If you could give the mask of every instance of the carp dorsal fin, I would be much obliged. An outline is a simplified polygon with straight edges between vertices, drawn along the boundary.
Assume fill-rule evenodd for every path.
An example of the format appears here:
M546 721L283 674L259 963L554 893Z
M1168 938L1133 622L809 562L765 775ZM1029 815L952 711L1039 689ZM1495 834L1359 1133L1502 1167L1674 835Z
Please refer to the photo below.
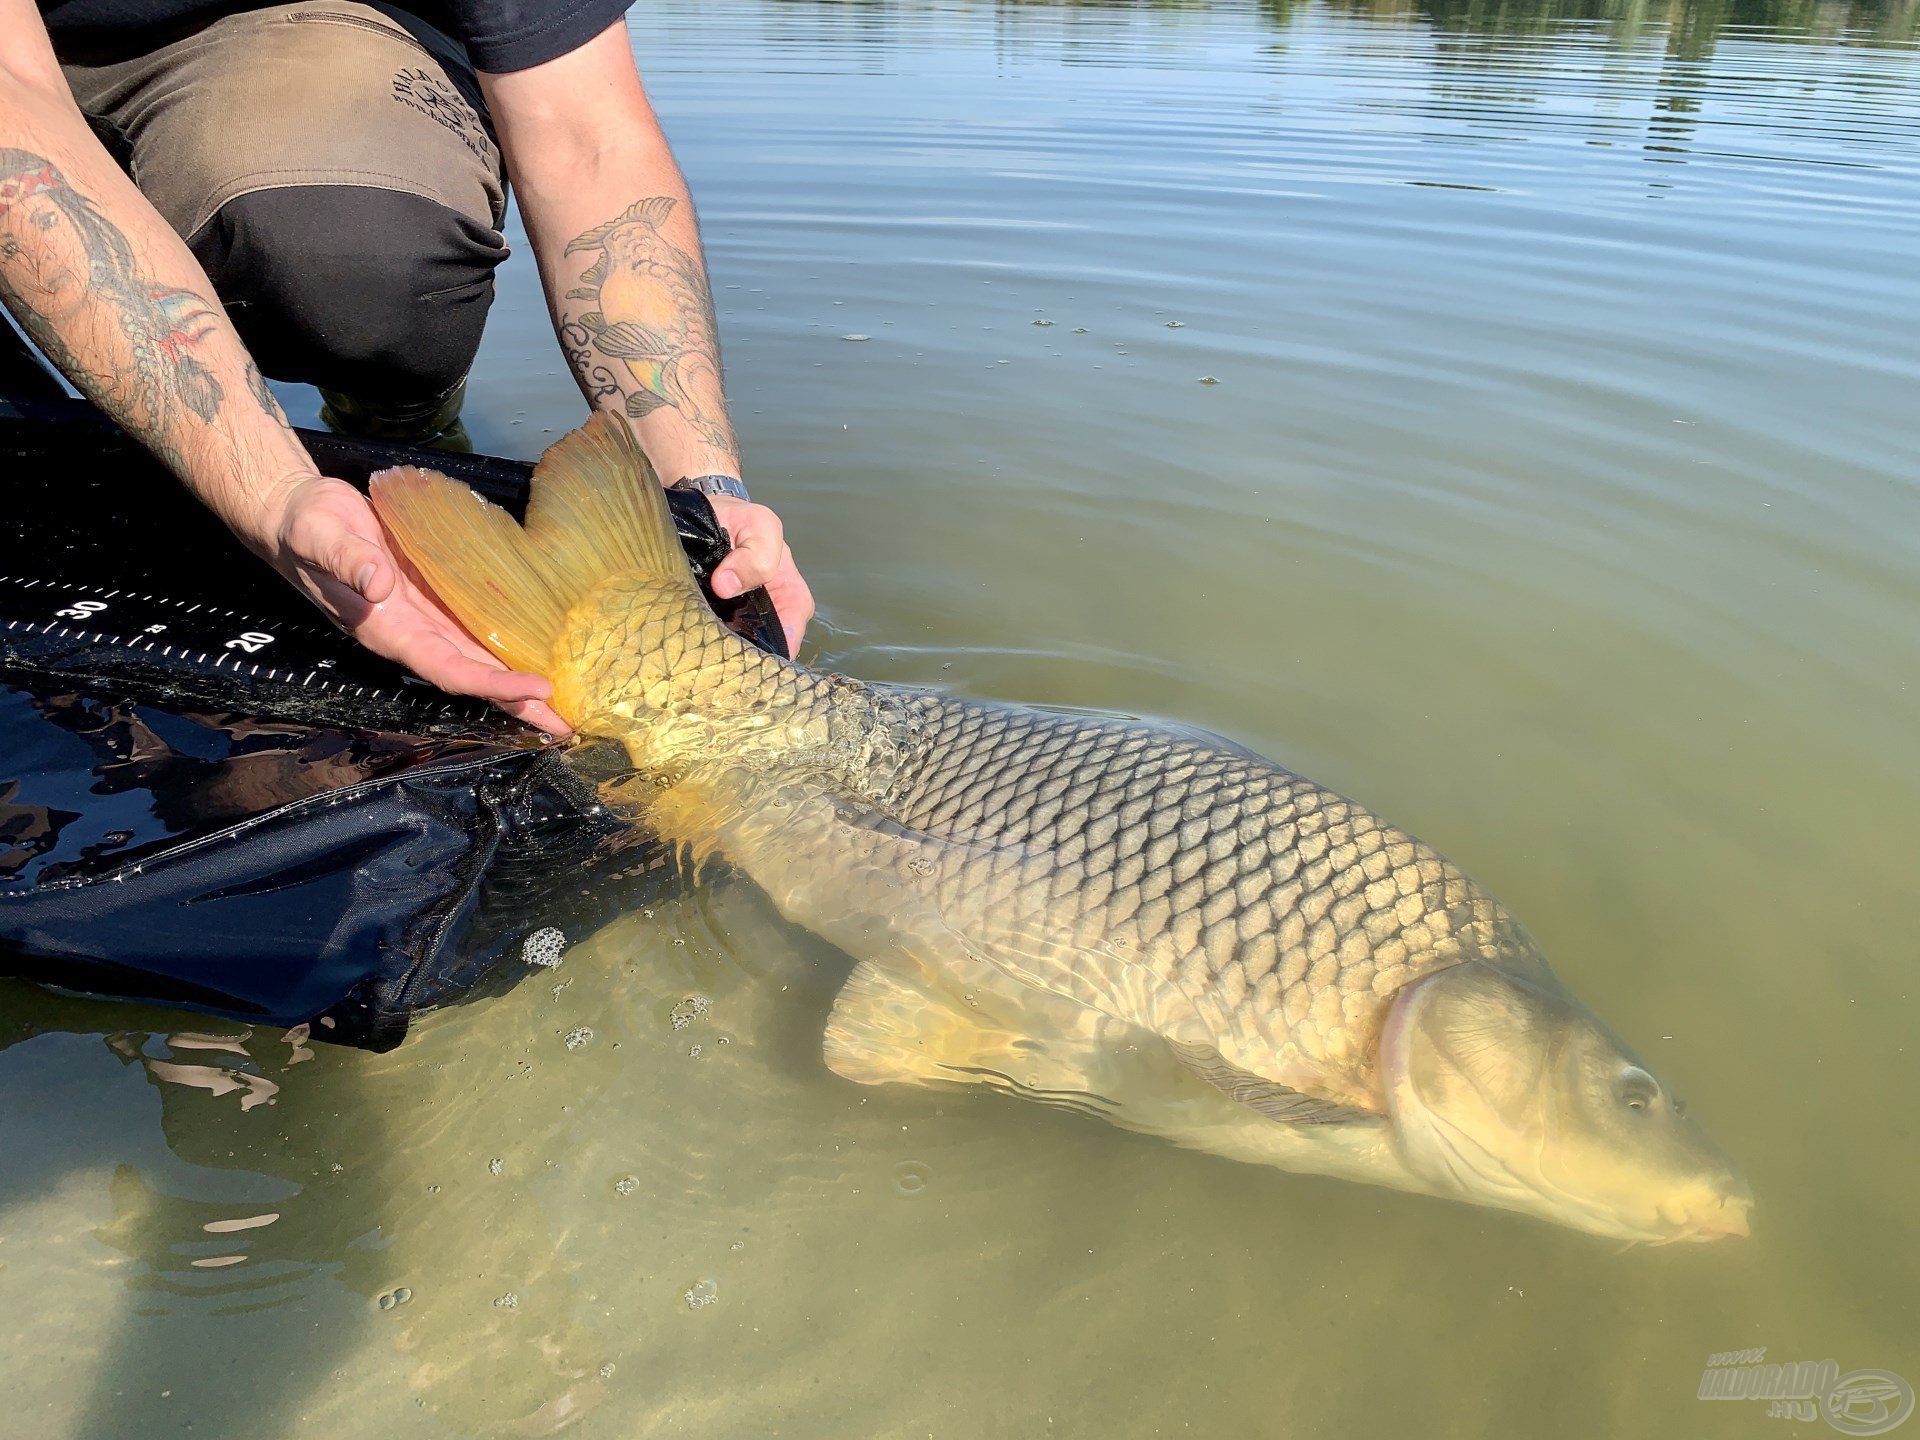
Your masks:
M380 518L441 601L490 650L516 668L551 677L555 648L571 608L594 586L615 575L636 574L670 582L697 596L696 583L677 537L662 487L624 420L603 411L549 448L535 469L524 527L466 486L435 472L408 466L380 472L371 481L372 502Z
M1169 1049L1194 1074L1232 1100L1269 1119L1289 1125L1339 1124L1378 1119L1372 1112L1306 1094L1243 1069L1226 1060L1213 1046L1168 1040Z

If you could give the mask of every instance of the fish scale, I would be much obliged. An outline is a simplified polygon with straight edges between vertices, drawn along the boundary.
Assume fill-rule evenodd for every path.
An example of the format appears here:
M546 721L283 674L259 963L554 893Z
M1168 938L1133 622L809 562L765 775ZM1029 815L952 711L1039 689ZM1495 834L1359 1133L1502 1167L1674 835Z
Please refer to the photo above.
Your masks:
M1116 945L1171 994L1155 1008L1199 1019L1196 1036L1257 1075L1324 1094L1377 1102L1372 1045L1392 993L1430 969L1473 957L1529 963L1534 952L1519 926L1485 892L1430 848L1338 795L1211 735L1131 721L1060 714L897 690L750 661L762 684L728 686L737 704L771 722L756 728L791 744L772 764L761 746L712 742L712 727L725 724L710 702L698 718L708 759L686 773L745 817L721 848L776 896L792 891L791 871L810 855L913 846L918 866L872 861L867 872L886 878L860 901L855 890L838 892L833 904L894 912L916 894L926 910L1029 981L1094 1002L1119 1018L1145 1024L1149 1017L1126 1010L1136 979L1112 974ZM633 669L637 656L672 654L676 693L714 697L720 689L695 673L708 666L739 673L732 640L715 635L703 642L675 623L671 646L645 634L588 664L604 694L633 688L613 682L613 668ZM831 834L807 835L801 814L776 826L760 820L754 794L784 769L839 789ZM653 728L651 765L693 745L673 732L696 718L682 712ZM882 777L845 762L880 749L892 758ZM589 623L574 634L622 633Z
M1374 1093L1368 1060L1383 1008L1395 990L1431 968L1474 956L1525 961L1534 953L1521 928L1491 897L1429 847L1334 793L1214 737L1127 721L1056 714L872 687L869 723L910 733L884 792L865 797L892 826L923 837L935 869L923 882L944 919L972 936L1014 939L1099 964L1098 947L1117 938L1198 1011L1225 1017L1231 1032L1214 1037L1224 1054L1258 1073L1291 1084L1313 1071L1346 1093Z

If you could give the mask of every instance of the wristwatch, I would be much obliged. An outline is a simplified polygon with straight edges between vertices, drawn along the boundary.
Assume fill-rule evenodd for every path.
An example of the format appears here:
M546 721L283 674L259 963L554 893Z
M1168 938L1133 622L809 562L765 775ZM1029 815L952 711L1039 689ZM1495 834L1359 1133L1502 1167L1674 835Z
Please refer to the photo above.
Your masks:
M675 481L668 487L675 490L696 492L708 496L725 495L744 502L749 500L747 489L739 478L722 473L690 477L684 477Z

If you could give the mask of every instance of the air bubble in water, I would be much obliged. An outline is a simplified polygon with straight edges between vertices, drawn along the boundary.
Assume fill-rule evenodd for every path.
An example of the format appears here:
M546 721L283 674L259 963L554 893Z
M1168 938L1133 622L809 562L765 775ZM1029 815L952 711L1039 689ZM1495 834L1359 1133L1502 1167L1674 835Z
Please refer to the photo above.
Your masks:
M639 1182L636 1176L629 1174L621 1177L614 1182L614 1187L616 1194L622 1197L629 1196L637 1190Z
M566 948L566 938L562 931L554 927L546 927L534 932L523 941L522 958L526 964L543 968L554 968L560 964Z
M412 1297L412 1293L409 1287L402 1286L380 1295L377 1302L379 1308L384 1311L392 1310L408 1302Z
M670 1013L671 1027L677 1031L685 1029L696 1019L705 1015L711 1007L711 1001L703 995L690 995L673 1007Z
M704 1278L698 1281L685 1292L684 1299L689 1310L698 1310L716 1303L719 1297L717 1282L711 1278Z
M498 1176L502 1174L504 1169L503 1159L499 1157L491 1158L488 1164L489 1172L493 1175Z
M899 1162L894 1168L894 1189L903 1196L915 1196L926 1189L931 1179L931 1168L924 1163L912 1160Z
M492 1302L495 1308L508 1309L516 1309L519 1304L517 1294L513 1292L509 1292L497 1298Z
M567 1032L563 1038L563 1042L569 1051L577 1052L592 1042L595 1034L590 1027L580 1026Z

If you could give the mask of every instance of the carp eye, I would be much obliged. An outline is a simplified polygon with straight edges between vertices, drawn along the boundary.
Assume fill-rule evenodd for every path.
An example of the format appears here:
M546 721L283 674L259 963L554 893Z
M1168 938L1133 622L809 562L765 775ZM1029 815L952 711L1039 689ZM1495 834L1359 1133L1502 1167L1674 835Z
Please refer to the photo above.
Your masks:
M1625 1108L1638 1113L1644 1113L1652 1109L1660 1098L1660 1086L1653 1076L1639 1067L1630 1065L1623 1068L1617 1078L1615 1089L1616 1097Z

